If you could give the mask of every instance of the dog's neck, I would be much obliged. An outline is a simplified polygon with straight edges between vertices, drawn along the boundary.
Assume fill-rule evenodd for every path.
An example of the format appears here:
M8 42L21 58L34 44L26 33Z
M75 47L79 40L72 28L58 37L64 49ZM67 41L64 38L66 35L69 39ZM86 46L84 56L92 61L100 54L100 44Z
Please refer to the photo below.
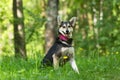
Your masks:
M59 34L58 37L59 41L67 46L72 46L72 38L70 38L61 34Z
M59 39L63 41L67 41L69 38L68 37L61 34L59 34Z

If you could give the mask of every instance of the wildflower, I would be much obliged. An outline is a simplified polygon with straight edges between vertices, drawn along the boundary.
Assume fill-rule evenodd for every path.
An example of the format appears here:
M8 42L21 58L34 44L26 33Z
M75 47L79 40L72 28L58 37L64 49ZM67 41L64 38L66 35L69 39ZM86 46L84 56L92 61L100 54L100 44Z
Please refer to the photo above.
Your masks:
M82 50L83 52L83 48L79 48L81 52Z
M116 54L119 54L119 52L116 52Z

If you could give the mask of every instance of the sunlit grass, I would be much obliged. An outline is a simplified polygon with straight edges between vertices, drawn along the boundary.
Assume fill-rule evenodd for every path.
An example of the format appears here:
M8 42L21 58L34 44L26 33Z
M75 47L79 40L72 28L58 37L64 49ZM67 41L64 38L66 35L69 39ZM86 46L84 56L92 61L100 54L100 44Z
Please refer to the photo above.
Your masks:
M52 68L41 69L39 68L40 62L43 56L40 56L39 53L34 53L33 52L34 56L28 56L28 61L25 61L21 59L17 59L12 56L4 56L0 57L0 80L120 80L120 61L120 55L118 54L113 54L106 56L100 56L102 57L97 56L95 57L91 56L87 57L83 56L79 56L79 54L76 55L76 60L78 67L80 71L80 73L79 75L74 72L71 68L69 63L68 63L63 67L62 67L57 70L55 70Z

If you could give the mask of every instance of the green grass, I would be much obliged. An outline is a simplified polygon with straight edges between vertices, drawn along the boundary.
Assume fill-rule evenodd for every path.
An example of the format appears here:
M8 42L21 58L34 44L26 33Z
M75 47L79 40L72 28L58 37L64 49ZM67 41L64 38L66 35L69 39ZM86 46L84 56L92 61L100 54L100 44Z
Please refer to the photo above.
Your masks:
M58 70L54 70L53 68L40 69L38 68L41 58L40 56L36 57L28 57L28 61L25 61L21 59L17 59L13 57L4 56L0 57L0 80L120 80L120 55L118 54L112 54L108 56L94 57L81 57L77 54L76 60L77 62L78 67L80 71L80 73L79 75L74 72L71 68L68 62L64 67L59 68Z

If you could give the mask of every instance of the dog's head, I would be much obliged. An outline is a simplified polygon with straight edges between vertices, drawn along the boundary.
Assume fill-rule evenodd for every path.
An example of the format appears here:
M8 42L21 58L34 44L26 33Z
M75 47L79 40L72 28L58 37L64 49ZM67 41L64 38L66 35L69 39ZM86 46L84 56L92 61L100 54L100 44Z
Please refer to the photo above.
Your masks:
M69 21L62 21L59 16L57 19L59 28L58 31L59 33L69 38L73 37L72 36L73 28L75 25L76 21L76 17L72 17Z

